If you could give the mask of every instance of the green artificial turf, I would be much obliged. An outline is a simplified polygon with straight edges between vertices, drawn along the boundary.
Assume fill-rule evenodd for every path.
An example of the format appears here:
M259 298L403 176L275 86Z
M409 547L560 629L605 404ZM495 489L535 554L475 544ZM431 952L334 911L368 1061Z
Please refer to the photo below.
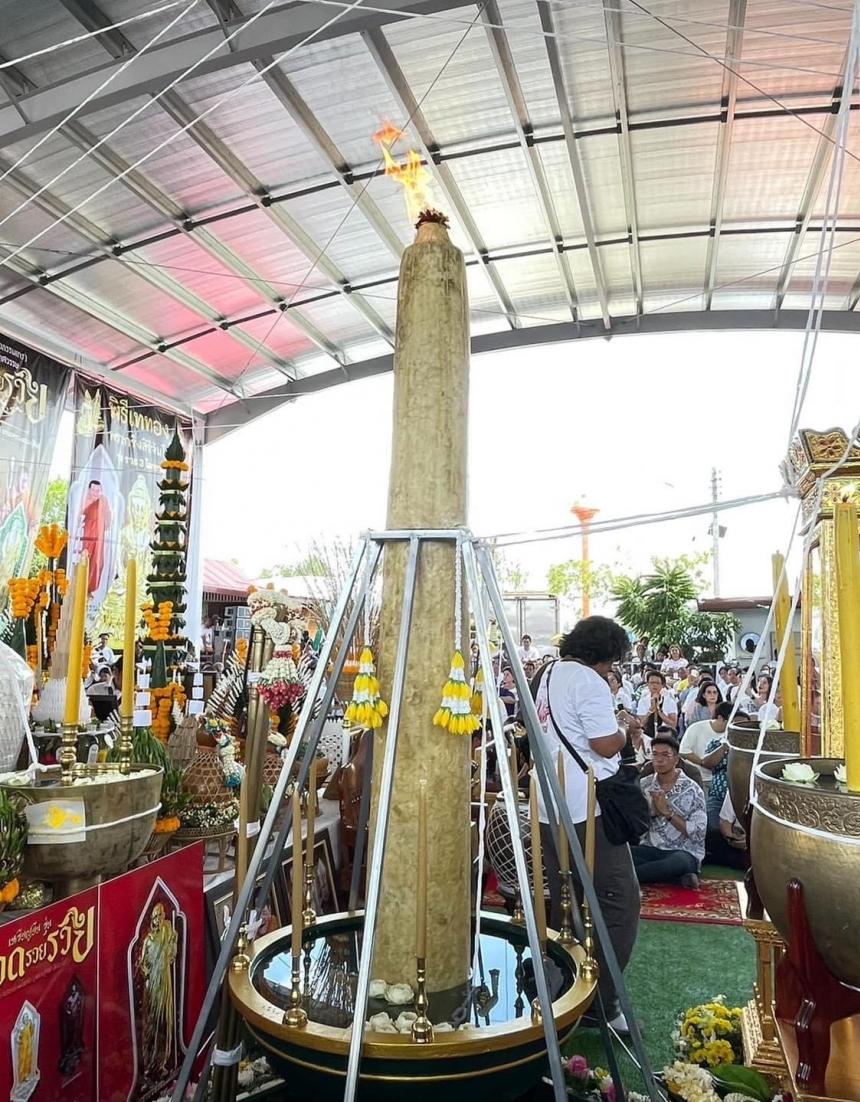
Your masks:
M751 999L755 973L754 942L742 927L644 921L640 925L636 946L625 975L636 1018L644 1028L644 1043L653 1068L658 1071L673 1058L672 1034L677 1016L689 1006L708 1001L718 994L725 995L728 1005L743 1006ZM579 1029L564 1047L567 1055L578 1052L586 1056L591 1066L608 1066L598 1030ZM619 1059L622 1077L629 1089L643 1091L641 1080L633 1064L621 1053Z

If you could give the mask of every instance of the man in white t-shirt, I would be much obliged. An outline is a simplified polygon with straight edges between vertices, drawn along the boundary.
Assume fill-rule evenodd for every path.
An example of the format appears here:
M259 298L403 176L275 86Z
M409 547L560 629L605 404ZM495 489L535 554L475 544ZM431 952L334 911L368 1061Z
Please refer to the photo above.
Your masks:
M546 667L537 686L535 703L545 738L545 745L554 763L560 754L564 765L566 799L580 842L584 842L587 810L587 776L567 747L572 747L587 767L591 766L597 781L613 775L621 765L621 751L627 747L627 734L619 728L611 693L606 679L613 665L623 658L629 646L625 631L612 620L598 615L579 621L573 630L561 639L560 660ZM613 845L604 834L599 808L596 817L596 845L594 883L620 968L625 969L635 944L639 914L639 890L628 845ZM542 822L543 852L551 901L551 924L558 928L561 911L561 881L555 845L542 799L539 811ZM599 986L608 1018L618 1031L627 1032L627 1023L620 1011L613 982L599 946L600 970ZM573 880L578 897L582 894L574 871Z
M521 637L521 646L517 650L521 663L531 662L538 663L541 657L540 652L533 644L530 636L526 634Z
M686 730L680 744L680 754L683 759L699 768L701 774L704 793L707 799L713 771L703 764L703 760L707 746L714 738L724 736L732 707L729 702L720 702L716 707L714 719L692 723Z

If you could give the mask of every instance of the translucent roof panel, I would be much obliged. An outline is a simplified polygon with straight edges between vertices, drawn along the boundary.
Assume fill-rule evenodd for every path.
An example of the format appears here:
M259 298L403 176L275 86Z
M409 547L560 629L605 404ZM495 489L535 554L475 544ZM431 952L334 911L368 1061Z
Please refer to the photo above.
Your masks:
M596 0L493 0L482 10L456 0L388 0L384 8L230 0L228 22L219 23L216 4L169 5L153 14L132 0L1 2L5 99L0 106L0 331L39 341L69 363L83 363L208 417L211 428L248 419L286 397L391 368L399 262L415 233L399 184L385 175L374 133L388 121L404 132L391 146L398 164L413 147L467 263L474 351L641 329L750 325L802 325L808 311L826 207L851 5L814 5L792 0L655 0L646 7ZM860 329L860 121L851 115L826 308L829 328ZM113 28L87 37L93 25Z

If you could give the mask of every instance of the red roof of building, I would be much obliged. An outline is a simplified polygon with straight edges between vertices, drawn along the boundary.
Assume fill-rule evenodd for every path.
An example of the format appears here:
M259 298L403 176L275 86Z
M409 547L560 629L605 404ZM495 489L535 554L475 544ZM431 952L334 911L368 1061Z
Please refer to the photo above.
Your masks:
M204 559L203 566L203 587L204 599L235 598L243 602L247 597L248 589L252 582L233 564L225 561Z

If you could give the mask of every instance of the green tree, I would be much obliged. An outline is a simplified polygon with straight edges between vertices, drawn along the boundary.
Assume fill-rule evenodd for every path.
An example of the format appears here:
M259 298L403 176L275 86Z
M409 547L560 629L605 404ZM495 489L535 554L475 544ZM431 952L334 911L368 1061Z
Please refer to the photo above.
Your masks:
M638 577L620 577L616 579L612 594L616 601L616 615L623 625L639 637L648 637L653 647L664 647L677 642L689 659L714 661L723 655L737 627L737 620L733 615L698 612L693 603L704 585L704 578L695 574L707 561L708 555L652 559L652 573Z
M508 593L519 592L527 588L528 582L528 572L521 562L512 559L503 548L493 548L493 561L496 574L502 591Z
M578 600L587 592L591 600L597 603L603 603L611 596L618 579L611 568L604 564L597 564L579 559L572 559L567 561L550 565L547 574L547 589L550 595Z
M65 526L69 485L68 479L62 478L56 478L49 482L46 492L39 521L39 526L54 524ZM30 572L33 576L47 566L47 560L41 552L34 550L31 562Z

